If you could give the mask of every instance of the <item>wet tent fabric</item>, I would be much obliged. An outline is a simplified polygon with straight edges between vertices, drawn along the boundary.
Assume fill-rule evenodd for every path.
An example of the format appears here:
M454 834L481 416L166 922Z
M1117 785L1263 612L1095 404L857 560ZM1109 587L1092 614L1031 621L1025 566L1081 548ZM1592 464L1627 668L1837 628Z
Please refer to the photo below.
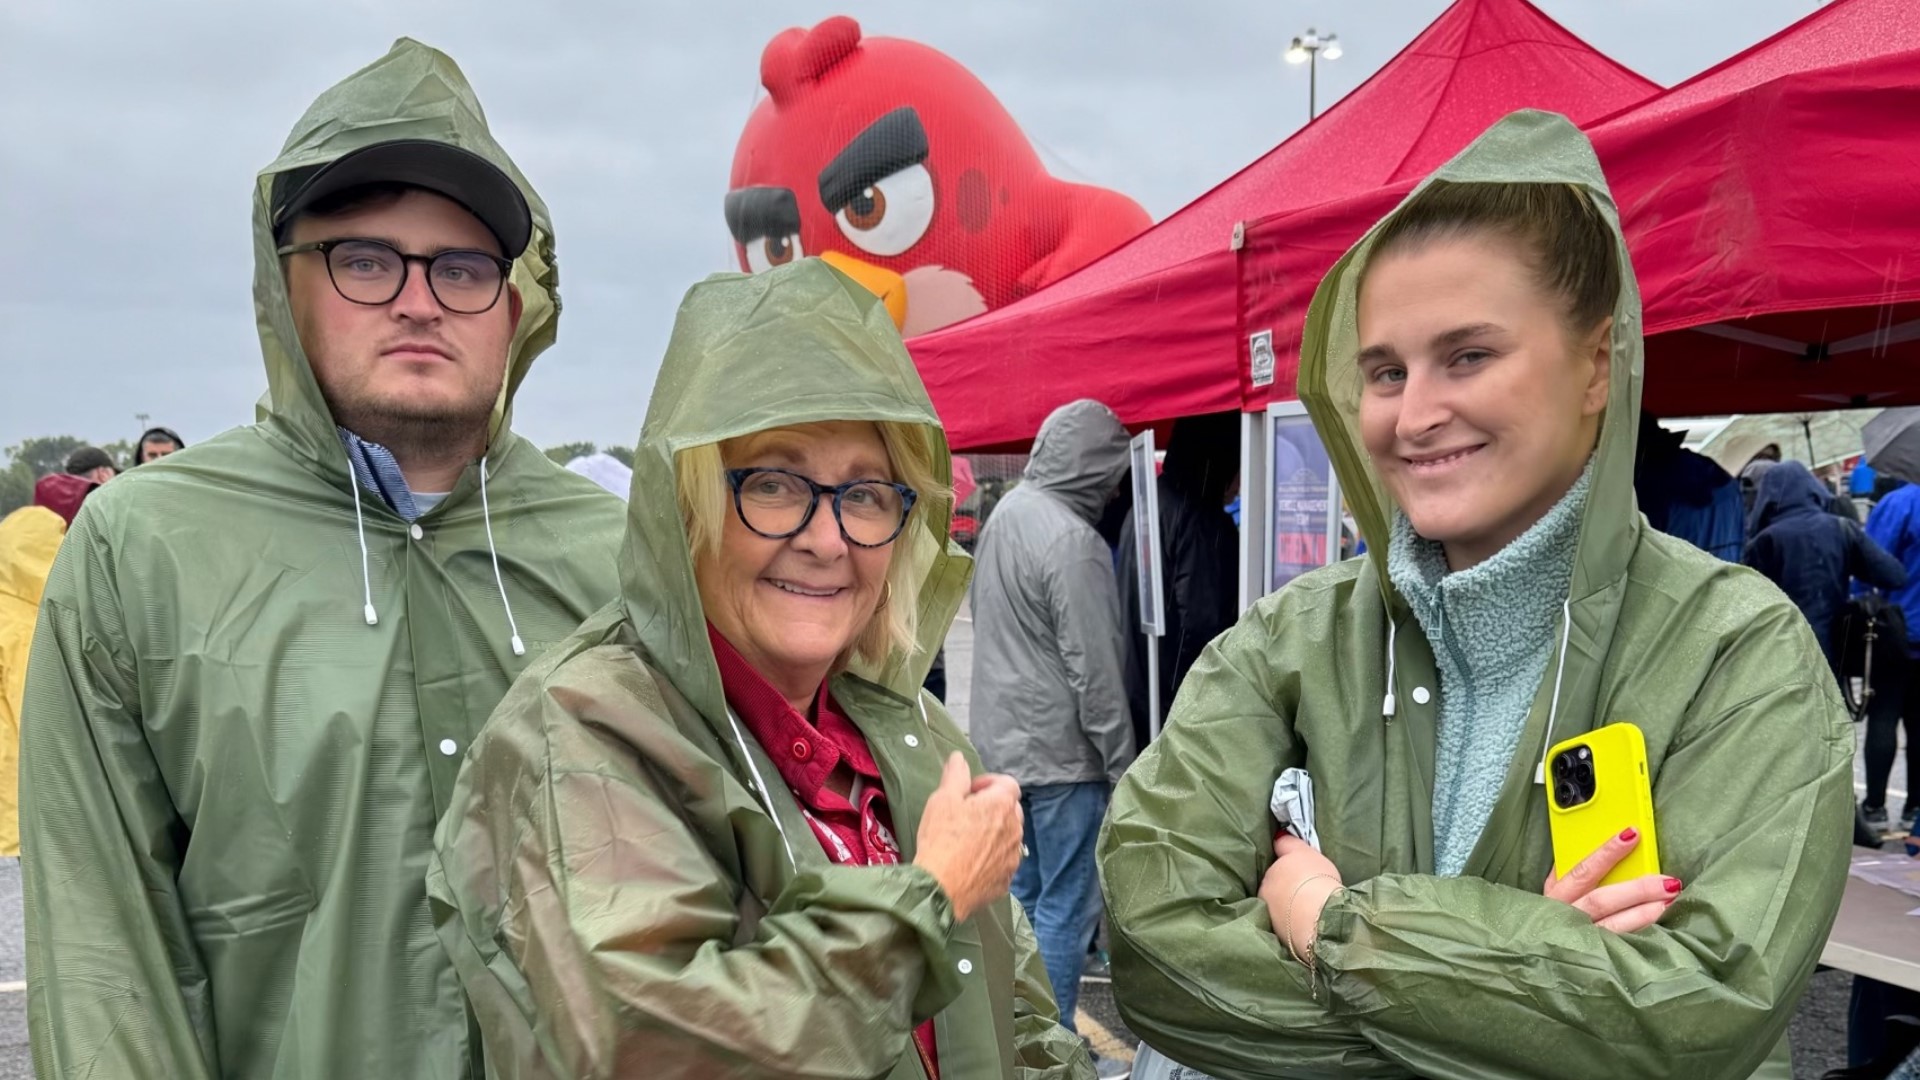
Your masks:
M1645 295L1648 411L1664 416L1811 410L1920 402L1920 216L1912 211L1920 165L1920 26L1906 0L1842 0L1672 90L1590 126L1589 135L1617 197L1632 260ZM1247 225L1239 285L1245 332L1271 331L1278 371L1270 387L1247 383L1245 351L1235 378L1243 380L1248 408L1292 398L1301 331L1314 287L1345 248L1407 192L1406 184L1267 217Z
M1523 106L1557 111L1583 124L1656 94L1658 87L1595 50L1523 0L1458 0L1370 79L1266 155L1142 235L1066 279L1013 305L908 343L956 449L1023 444L1053 408L1094 391L1128 423L1240 408L1241 332L1234 234L1236 223L1393 186L1401 194L1502 116ZM1335 243L1321 270L1395 202L1397 195Z
M1910 0L1841 0L1670 91L1592 128L1590 135L1619 198L1624 226L1645 295L1648 367L1647 408L1661 416L1780 411L1920 403L1920 217L1920 21Z

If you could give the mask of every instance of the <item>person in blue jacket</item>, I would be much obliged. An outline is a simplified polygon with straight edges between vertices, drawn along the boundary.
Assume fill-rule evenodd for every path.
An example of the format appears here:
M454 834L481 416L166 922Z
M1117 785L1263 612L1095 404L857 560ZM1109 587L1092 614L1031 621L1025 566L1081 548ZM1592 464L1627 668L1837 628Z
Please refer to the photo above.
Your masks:
M1744 562L1777 583L1807 618L1831 665L1838 671L1832 632L1834 620L1848 597L1853 578L1875 588L1893 590L1908 585L1908 573L1902 564L1872 539L1856 520L1830 512L1832 493L1799 461L1785 461L1768 471L1761 480L1752 519L1752 538L1746 545Z
M1904 613L1909 633L1910 658L1920 659L1920 643L1913 639L1920 634L1920 487L1905 483L1882 496L1869 515L1865 530L1872 539L1903 564L1908 576L1906 586L1888 591L1888 596ZM1872 826L1883 829L1889 824L1884 799L1899 740L1892 718L1885 724L1870 723L1865 746L1865 767L1868 789L1864 810ZM1905 699L1908 704L1898 721L1904 725L1909 784L1920 774L1920 707L1920 689L1913 685L1914 674L1920 673L1920 663L1910 663ZM1909 795L1900 820L1907 832L1914 829L1916 800Z
M1744 524L1745 508L1738 485L1726 471L1710 459L1683 447L1684 433L1664 430L1653 417L1642 415L1638 436L1634 486L1639 507L1651 526L1731 563L1740 561L1747 534Z

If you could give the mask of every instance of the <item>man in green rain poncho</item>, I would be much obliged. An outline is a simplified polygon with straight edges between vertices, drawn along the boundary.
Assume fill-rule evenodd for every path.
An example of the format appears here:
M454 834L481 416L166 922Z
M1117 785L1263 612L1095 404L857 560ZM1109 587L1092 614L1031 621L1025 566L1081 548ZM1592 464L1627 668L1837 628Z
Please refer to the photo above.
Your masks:
M470 740L521 670L617 593L621 500L557 466L509 428L510 402L535 357L556 339L555 247L546 209L489 132L474 93L449 57L405 39L317 99L254 187L255 309L269 382L255 422L143 467L97 494L71 531L48 585L27 681L21 789L31 1045L40 1076L433 1080L479 1076L478 1043L454 969L433 931L424 885L435 830Z
M1787 1077L1786 1027L1836 916L1848 858L1853 738L1833 680L1803 617L1768 581L1648 528L1631 490L1643 364L1639 299L1612 200L1587 140L1560 116L1522 111L1486 132L1339 261L1319 288L1306 322L1298 386L1372 550L1267 596L1204 653L1181 688L1165 732L1117 787L1098 856L1110 914L1115 994L1129 1026L1164 1055L1224 1080L1338 1076L1443 1080ZM1548 745L1623 720L1644 732L1661 872L1602 887L1581 870L1553 879L1548 802L1537 773ZM1311 773L1319 850L1277 831L1269 806L1276 779L1289 767ZM1585 866L1603 871L1642 838L1627 828Z

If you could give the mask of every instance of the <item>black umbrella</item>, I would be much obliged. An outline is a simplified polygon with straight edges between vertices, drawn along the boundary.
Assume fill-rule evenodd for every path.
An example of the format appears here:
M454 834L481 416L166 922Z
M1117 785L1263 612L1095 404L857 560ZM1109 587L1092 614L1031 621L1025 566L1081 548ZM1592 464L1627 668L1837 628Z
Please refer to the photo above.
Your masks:
M1920 484L1920 407L1889 408L1868 422L1862 429L1862 440L1866 459L1877 473Z

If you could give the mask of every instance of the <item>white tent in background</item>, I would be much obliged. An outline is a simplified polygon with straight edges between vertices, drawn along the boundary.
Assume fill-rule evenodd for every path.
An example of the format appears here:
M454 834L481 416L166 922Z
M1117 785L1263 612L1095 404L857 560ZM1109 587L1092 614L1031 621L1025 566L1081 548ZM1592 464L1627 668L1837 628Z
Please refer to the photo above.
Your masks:
M608 454L602 452L574 458L565 467L570 471L589 478L605 489L625 499L629 496L632 480L632 470Z

